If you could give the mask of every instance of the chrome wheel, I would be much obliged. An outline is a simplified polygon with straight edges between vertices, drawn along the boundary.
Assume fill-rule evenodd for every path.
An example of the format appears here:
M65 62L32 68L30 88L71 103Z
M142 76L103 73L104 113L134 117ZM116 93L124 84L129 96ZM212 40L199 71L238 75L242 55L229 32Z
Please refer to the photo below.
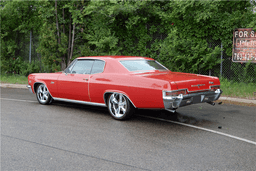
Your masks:
M110 95L108 99L108 109L111 115L116 119L121 120L126 119L131 116L132 112L132 107L130 103L124 95L120 93L114 93Z
M44 104L48 104L50 102L51 98L51 96L49 92L47 87L43 84L40 84L37 89L37 93L36 93L38 101L40 102L38 103Z

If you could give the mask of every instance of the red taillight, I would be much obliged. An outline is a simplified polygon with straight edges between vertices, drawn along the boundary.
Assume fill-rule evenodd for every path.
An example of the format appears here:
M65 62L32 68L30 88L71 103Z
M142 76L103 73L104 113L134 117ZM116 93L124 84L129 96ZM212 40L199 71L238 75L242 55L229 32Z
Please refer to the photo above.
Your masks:
M166 96L177 96L181 94L186 95L187 93L187 91L185 90L178 90L176 91L166 92Z
M215 90L220 89L220 86L211 86L211 91L217 91Z

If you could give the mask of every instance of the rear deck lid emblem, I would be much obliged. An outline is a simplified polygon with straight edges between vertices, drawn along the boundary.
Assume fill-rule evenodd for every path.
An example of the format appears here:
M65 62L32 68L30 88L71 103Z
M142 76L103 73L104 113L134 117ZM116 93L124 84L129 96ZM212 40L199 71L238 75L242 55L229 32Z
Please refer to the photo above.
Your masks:
M205 86L205 84L200 84L196 85L191 85L191 87L196 87L200 88L200 86Z

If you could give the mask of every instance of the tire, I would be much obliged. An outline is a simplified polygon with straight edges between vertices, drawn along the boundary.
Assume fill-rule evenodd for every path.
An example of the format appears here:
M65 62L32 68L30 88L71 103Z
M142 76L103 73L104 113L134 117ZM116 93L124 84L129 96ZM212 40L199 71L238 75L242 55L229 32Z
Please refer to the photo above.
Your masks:
M130 101L122 94L120 93L114 93L109 96L107 101L107 105L109 112L114 119L119 120L125 120L130 118L134 112L134 108Z
M53 100L49 92L47 87L43 84L39 84L36 90L36 96L39 103L44 105L49 104L50 104Z

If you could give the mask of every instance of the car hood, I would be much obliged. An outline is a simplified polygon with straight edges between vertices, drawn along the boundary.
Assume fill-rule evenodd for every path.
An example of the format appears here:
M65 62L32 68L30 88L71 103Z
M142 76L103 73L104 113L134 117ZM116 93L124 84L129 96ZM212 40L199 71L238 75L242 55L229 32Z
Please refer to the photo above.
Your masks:
M216 85L220 85L219 79L216 77L209 76L196 74L185 73L177 72L173 72L170 71L166 72L154 72L138 73L134 74L136 75L148 78L159 80L164 80L168 81L171 85L172 89L176 86L177 89L186 89L190 92L200 91L209 90L210 88L210 86Z

